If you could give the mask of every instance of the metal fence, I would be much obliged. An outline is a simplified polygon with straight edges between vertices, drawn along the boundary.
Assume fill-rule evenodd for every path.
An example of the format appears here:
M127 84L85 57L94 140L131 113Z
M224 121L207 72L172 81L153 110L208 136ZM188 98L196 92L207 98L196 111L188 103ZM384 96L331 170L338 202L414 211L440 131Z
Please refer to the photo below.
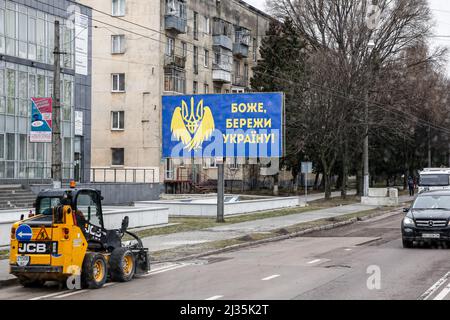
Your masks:
M77 167L62 167L62 182L68 182L74 180L78 182L93 183L154 183L159 181L159 177L155 169L139 169L117 168L99 168L81 169ZM20 174L15 177L0 177L0 180L20 180L35 184L41 184L48 183L52 176L52 170L51 166L27 166L20 169Z

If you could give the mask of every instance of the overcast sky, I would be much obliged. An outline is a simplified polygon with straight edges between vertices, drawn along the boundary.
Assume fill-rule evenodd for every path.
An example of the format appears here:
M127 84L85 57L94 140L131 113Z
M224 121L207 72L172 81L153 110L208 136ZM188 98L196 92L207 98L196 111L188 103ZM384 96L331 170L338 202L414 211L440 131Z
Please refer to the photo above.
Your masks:
M435 35L442 36L449 36L448 38L436 38L432 41L434 46L448 47L450 52L450 1L446 0L428 0L433 13L436 26L435 31ZM266 0L243 0L248 3L262 10L266 9L265 8L265 4ZM450 62L447 65L447 73L450 77ZM450 61L450 53L449 52L448 60Z

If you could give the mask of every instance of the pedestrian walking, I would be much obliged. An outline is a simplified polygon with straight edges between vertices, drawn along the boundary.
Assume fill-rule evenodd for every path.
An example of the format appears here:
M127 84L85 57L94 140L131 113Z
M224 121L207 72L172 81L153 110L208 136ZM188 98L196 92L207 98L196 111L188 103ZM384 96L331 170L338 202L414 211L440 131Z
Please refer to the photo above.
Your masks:
M410 196L414 196L414 192L415 184L414 180L410 175L408 178L407 184L408 183L409 190L409 194Z

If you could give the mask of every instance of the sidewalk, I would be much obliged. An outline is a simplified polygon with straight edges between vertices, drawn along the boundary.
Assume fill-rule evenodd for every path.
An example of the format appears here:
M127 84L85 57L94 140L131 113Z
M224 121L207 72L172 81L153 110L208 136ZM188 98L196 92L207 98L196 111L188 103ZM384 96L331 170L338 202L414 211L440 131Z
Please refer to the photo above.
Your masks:
M145 247L149 248L150 252L165 250L183 246L222 240L227 240L244 236L253 233L269 232L269 231L283 228L300 223L310 222L322 219L342 216L358 212L371 210L378 208L375 206L369 206L356 203L348 205L342 206L283 216L256 220L233 224L209 228L197 231L183 232L171 234L148 237L142 239ZM9 270L9 260L0 260L0 282L6 280L15 278L8 274ZM410 196L399 196L399 204L412 200ZM321 198L320 194L316 195L312 195L308 201Z

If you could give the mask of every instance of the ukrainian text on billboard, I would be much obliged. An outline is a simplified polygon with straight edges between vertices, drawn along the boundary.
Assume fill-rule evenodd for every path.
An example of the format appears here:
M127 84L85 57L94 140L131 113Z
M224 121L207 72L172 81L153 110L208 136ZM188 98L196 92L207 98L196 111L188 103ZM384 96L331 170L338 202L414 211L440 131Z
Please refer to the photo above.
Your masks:
M282 156L283 114L283 93L250 93L248 94L218 94L175 96L163 96L163 126L162 130L163 138L163 158L205 158L209 157L276 158Z

